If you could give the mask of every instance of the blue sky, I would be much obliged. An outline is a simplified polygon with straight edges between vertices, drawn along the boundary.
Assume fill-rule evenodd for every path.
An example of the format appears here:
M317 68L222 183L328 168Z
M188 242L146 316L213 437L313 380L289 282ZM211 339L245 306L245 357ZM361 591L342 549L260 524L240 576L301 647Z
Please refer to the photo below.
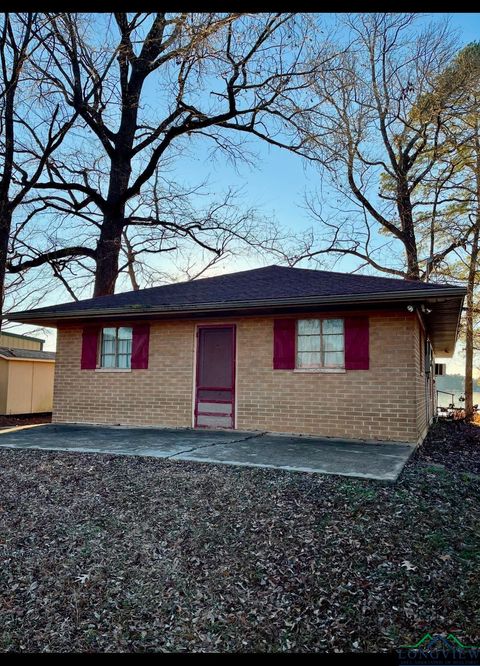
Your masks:
M298 231L310 227L312 223L303 207L303 199L305 191L312 191L319 184L319 176L313 167L306 165L295 156L285 150L278 149L264 144L255 144L258 161L256 168L242 167L239 173L220 162L210 168L211 182L217 185L219 190L233 184L242 185L247 202L261 207L266 214L271 214L284 226ZM452 14L436 13L425 15L423 21L426 23L446 17L451 21L452 27L459 30L459 40L461 45L480 40L480 13L456 13ZM447 360L447 373L463 373L463 364L462 345L458 343L456 354L452 360ZM357 266L358 262L352 258L344 258L336 265L336 270L348 272ZM199 154L197 163L200 170L207 165ZM194 176L195 162L189 166ZM228 272L228 265L223 265L222 271ZM244 267L236 265L236 270Z
M230 187L241 188L244 202L247 206L252 205L261 210L264 215L275 218L282 226L297 231L310 227L312 223L303 207L304 192L313 191L319 183L319 176L313 167L305 165L299 158L292 154L256 141L252 145L258 158L255 168L240 164L238 169L225 164L223 160L212 162L208 157L208 150L206 146L200 148L198 152L192 156L191 151L188 159L178 164L177 171L184 176L185 180L194 183L208 178L210 184L209 191L222 193ZM421 20L427 23L443 17L449 17L452 27L458 29L460 42L463 44L480 39L480 13L458 13L448 14L436 13L424 15ZM222 264L220 271L225 272L252 267L259 264L256 259L243 259L232 264ZM350 271L358 265L356 261L349 258L337 263L336 270ZM449 362L448 370L454 372L461 371L461 354L457 353L454 362ZM50 333L47 337L47 348L54 348L55 337ZM17 327L16 331L31 331L31 327Z
M243 186L246 198L250 202L262 208L266 214L272 213L282 225L298 230L309 227L311 223L306 211L302 208L304 192L315 188L319 183L319 176L313 167L306 165L294 155L285 150L278 149L265 144L255 143L255 150L259 158L257 167L253 170L246 166L240 168L240 173L220 162L210 168L211 183L216 183L219 189L225 188L232 184ZM460 43L465 44L480 39L480 13L467 13L447 14L438 13L425 15L425 23L444 17L450 17L452 27L459 29ZM356 265L355 261L346 259L339 270L348 270ZM204 169L207 165L199 154L197 163L199 169ZM195 163L187 165L187 173L195 174Z

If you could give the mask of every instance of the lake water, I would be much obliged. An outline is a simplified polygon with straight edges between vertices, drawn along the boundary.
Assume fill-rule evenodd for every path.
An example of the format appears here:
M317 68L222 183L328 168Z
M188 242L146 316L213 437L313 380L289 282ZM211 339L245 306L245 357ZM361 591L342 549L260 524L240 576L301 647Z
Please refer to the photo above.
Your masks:
M447 407L451 402L451 396L439 392L438 397L438 405L442 407ZM455 407L464 407L464 402L460 402L459 399L462 395L464 397L463 393L456 392L454 395L454 401ZM480 407L480 392L474 392L473 396L473 400L474 404L478 404Z

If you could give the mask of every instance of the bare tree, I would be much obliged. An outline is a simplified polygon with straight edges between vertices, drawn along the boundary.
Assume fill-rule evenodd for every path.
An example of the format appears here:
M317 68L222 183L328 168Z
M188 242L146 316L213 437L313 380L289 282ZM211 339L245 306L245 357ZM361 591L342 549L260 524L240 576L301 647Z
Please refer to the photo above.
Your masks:
M435 90L418 101L418 115L425 117L442 114L442 129L445 140L439 152L438 166L432 171L431 178L437 177L436 182L426 183L425 188L436 186L447 205L443 207L443 218L440 222L440 235L446 227L463 227L464 233L469 235L464 251L456 253L457 261L449 268L449 275L454 279L462 281L467 285L467 293L464 323L465 351L465 414L469 421L473 416L473 369L475 326L478 317L476 292L479 278L480 234L480 43L473 43L460 50L452 62L437 78ZM446 172L448 176L443 184L438 176Z
M352 256L376 270L412 279L423 279L440 265L454 249L465 245L468 234L460 233L458 228L443 231L441 246L437 246L435 237L424 235L424 221L440 215L441 198L438 191L426 200L423 185L437 164L444 141L442 109L428 115L415 113L418 98L434 90L437 76L450 63L453 41L446 24L437 24L420 31L415 26L416 14L381 14L344 15L339 21L351 42L347 49L334 59L335 66L319 69L310 84L317 103L316 108L303 114L302 122L296 121L303 140L302 153L319 164L330 189L330 198L335 201L325 213L315 195L307 198L307 206L323 232L317 233L303 257L313 258L332 253L338 256ZM435 228L434 224L429 227L433 235Z
M133 289L138 289L140 285L149 286L179 278L189 280L196 279L215 266L226 260L246 253L259 258L270 252L270 247L282 244L286 236L273 221L260 215L256 209L243 204L239 192L231 189L219 197L202 188L190 191L168 182L168 189L160 187L159 178L155 178L146 195L139 197L137 209L132 211L124 232L119 264L119 276L126 271ZM159 267L159 254L166 259Z
M25 227L38 211L45 209L45 203L25 207L25 203L32 189L41 177L47 163L61 143L74 121L74 114L63 115L58 106L49 109L45 114L40 108L28 118L31 90L25 73L30 59L39 46L36 31L45 20L33 13L19 14L2 13L0 17L0 319L5 296L5 275L10 265L9 248L13 226Z
M219 219L226 208L217 209L214 220L208 213L202 220L190 210L187 216L171 215L172 209L161 200L157 210L154 205L158 190L154 179L195 140L208 141L225 156L235 160L247 158L244 139L250 136L277 145L300 150L302 139L292 145L292 120L297 116L305 98L311 67L319 67L320 57L309 69L304 63L316 40L309 36L308 18L293 14L165 14L117 13L113 15L48 14L48 24L34 32L43 44L33 64L37 73L39 95L74 113L79 120L62 149L62 155L46 161L46 178L34 181L37 194L28 200L33 207L41 200L48 208L49 243L34 247L20 233L16 238L14 271L51 262L60 277L73 257L95 275L94 295L113 293L120 270L127 270L134 287L137 283L133 273L141 255L168 250L172 238L190 240L203 250L221 256L226 234L240 242L248 240L247 225L235 215ZM76 224L78 243L71 245L70 238ZM148 229L148 235L137 245L142 229ZM290 103L296 98L297 102L294 112ZM258 245L261 239L254 237L253 244Z

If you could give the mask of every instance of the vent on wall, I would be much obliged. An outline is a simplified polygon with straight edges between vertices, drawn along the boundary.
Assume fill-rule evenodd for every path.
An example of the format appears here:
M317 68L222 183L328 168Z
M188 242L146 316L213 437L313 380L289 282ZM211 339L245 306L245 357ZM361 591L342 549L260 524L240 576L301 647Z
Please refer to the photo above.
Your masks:
M446 364L444 363L435 363L435 376L441 376L446 375Z

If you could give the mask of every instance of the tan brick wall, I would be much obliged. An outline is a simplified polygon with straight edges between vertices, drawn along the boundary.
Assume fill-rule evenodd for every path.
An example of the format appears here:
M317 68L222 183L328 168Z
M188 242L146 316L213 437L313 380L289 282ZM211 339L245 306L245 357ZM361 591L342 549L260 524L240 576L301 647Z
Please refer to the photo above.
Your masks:
M413 330L413 318L408 314L370 316L370 369L341 373L306 373L271 369L273 341L273 328L270 322L258 318L245 326L240 323L238 327L238 427L343 437L416 441L414 368L411 350Z
M329 436L416 442L419 436L416 400L418 393L416 356L413 348L416 338L416 319L408 312L371 314L370 319L370 369L333 373L311 373L272 369L273 341L273 317L249 317L222 319L237 325L237 428ZM133 425L192 427L193 384L196 324L215 322L198 320L156 321L151 325L149 369L129 372L102 372L80 369L82 329L60 329L58 333L54 406L54 421Z
M152 324L150 335L149 369L126 372L106 372L80 369L82 329L58 329L54 398L54 420L58 422L91 422L107 424L185 426L191 426L194 355L194 326L192 322L172 321Z

